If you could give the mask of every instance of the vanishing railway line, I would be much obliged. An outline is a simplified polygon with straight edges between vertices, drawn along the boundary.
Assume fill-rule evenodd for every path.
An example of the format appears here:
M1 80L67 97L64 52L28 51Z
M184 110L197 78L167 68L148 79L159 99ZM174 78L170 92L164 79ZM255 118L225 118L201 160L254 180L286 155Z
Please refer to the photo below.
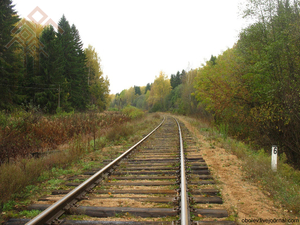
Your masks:
M105 165L100 171L91 171L80 176L74 176L68 185L71 190L61 190L55 191L49 196L40 199L40 203L29 206L29 210L42 210L43 212L30 221L13 219L6 224L138 224L234 224L233 222L222 219L228 217L227 211L219 207L211 207L216 204L222 204L222 200L214 186L214 181L210 174L207 166L193 140L189 135L186 128L180 128L178 121L168 116L162 123L138 143L113 161L108 160L104 161ZM82 215L81 220L75 220L71 215Z

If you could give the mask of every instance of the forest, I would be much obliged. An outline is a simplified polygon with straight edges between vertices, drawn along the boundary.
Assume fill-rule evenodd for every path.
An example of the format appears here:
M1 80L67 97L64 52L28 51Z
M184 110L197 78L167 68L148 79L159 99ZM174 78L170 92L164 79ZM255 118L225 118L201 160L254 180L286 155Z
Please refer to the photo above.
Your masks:
M299 85L300 67L300 40L299 35L300 25L299 0L248 0L242 11L243 17L253 22L240 32L238 40L235 45L216 56L211 55L209 60L198 68L187 71L183 70L169 76L162 71L158 74L154 81L143 86L134 86L115 95L109 95L109 80L103 76L100 57L92 45L83 50L83 44L78 30L74 24L70 25L66 17L62 16L58 24L58 30L51 25L43 26L20 18L13 8L12 0L2 0L0 4L0 27L1 31L0 46L0 109L2 113L11 112L16 109L27 109L34 108L47 114L76 111L82 112L92 108L101 111L109 108L113 110L121 110L127 106L131 106L150 112L163 111L200 117L208 120L222 132L244 141L250 144L257 149L263 148L269 150L272 145L278 145L280 154L285 153L289 162L299 169L300 161L300 91ZM18 39L12 43L12 31Z
M0 41L0 111L10 112L16 109L22 109L35 108L45 113L53 114L59 112L83 111L89 108L96 108L103 112L108 102L109 88L109 79L103 77L100 62L100 58L95 50L91 45L84 49L78 30L74 24L70 25L66 17L63 15L58 24L57 30L51 25L43 26L19 17L12 4L12 0L4 0L0 2L0 28L1 32Z
M175 113L193 115L208 119L223 132L251 144L256 149L264 148L268 150L273 145L278 145L281 153L285 153L289 162L299 169L300 162L300 79L300 14L299 1L279 0L249 0L243 11L243 17L250 18L253 22L240 32L238 40L235 45L217 56L213 56L203 65L199 68L172 74L170 79L162 70L153 83L142 87L135 86L125 90L111 97L110 107L117 109L130 105L149 111L170 111Z

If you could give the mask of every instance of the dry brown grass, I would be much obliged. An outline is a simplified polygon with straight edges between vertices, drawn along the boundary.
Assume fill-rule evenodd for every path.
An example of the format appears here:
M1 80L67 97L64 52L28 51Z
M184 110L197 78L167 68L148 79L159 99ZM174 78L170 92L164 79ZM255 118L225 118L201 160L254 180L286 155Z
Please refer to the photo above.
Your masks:
M250 182L265 192L267 196L273 199L279 206L283 207L288 211L300 216L300 171L295 169L286 163L287 159L284 153L280 155L278 163L278 168L276 173L271 170L271 162L270 149L267 151L262 149L258 151L254 150L248 145L232 138L225 139L220 133L205 121L194 119L187 117L181 117L191 124L192 129L196 130L204 137L204 141L209 143L211 151L215 151L215 146L226 149L227 152L236 156L241 160L242 165L240 169L245 175L244 179Z
M93 133L86 135L82 134L76 135L74 134L70 140L69 144L63 144L63 151L59 151L56 153L47 155L41 158L33 158L28 156L24 157L19 156L15 158L8 163L4 163L0 165L0 213L4 204L11 200L18 198L23 198L26 194L24 191L28 185L34 185L50 178L52 168L57 168L61 169L66 168L75 161L80 159L84 155L89 153L91 154L95 149L92 144L93 142L91 137L94 137ZM100 149L107 145L117 144L121 142L124 144L131 144L137 140L138 140L155 126L160 118L156 116L156 119L146 118L135 120L127 123L128 119L120 114L114 114L106 117L106 126L96 126L96 149ZM44 174L48 174L48 177L43 178Z
M10 163L2 164L0 167L0 207L14 195L18 192L18 197L22 197L22 193L26 186L35 184L39 181L41 176L46 172L50 170L54 167L61 168L66 168L69 164L75 160L79 159L81 155L85 152L83 145L79 145L76 143L71 145L69 150L49 155L38 159L30 157L23 158L19 158Z
M42 116L36 113L25 113L20 116L14 117L7 115L7 119L5 121L1 121L0 132L0 164L7 162L20 156L24 157L33 152L40 152L52 149L56 149L58 145L65 143L72 139L77 135L86 135L94 133L94 134L100 129L105 129L112 125L121 124L130 120L129 118L121 114L107 114L85 113L81 113L58 117Z

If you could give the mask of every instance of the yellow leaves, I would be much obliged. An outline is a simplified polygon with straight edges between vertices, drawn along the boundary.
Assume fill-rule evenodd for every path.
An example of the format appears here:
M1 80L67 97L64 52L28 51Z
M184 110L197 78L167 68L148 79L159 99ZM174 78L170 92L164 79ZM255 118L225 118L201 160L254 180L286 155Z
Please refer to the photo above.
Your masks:
M148 103L151 105L153 105L157 103L163 102L163 99L169 94L171 90L171 86L170 81L165 73L161 71L158 77L157 76L151 88L150 94L148 99Z

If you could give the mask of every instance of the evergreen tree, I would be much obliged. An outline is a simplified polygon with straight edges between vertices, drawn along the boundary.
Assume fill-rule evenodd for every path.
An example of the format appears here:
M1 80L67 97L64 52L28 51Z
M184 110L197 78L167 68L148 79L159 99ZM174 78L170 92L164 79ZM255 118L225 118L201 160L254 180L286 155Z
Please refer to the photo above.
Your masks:
M64 86L64 90L66 93L68 99L67 98L66 104L61 105L61 106L64 110L69 111L73 109L69 100L70 99L72 98L71 91L71 87L70 83L72 78L71 73L73 64L76 64L71 62L74 61L74 60L71 54L72 50L72 42L73 40L71 34L71 28L69 23L64 15L63 15L58 24L61 28L63 31L63 33L59 33L58 32L57 37L62 48L63 55L62 62L63 70Z
M209 63L210 61L213 66L217 64L216 63L217 57L212 55L211 56L211 57L209 61Z
M73 39L73 48L74 60L75 64L73 64L72 71L72 79L71 83L72 93L72 98L71 100L73 107L82 110L86 109L87 104L89 103L87 100L89 95L88 80L88 72L86 66L86 60L87 62L86 56L83 49L83 44L80 37L79 32L74 24L73 24L71 28L71 32Z
M20 100L21 96L17 93L18 83L22 75L22 71L23 67L22 62L21 51L20 47L16 42L12 45L7 46L12 39L11 32L15 24L20 20L13 8L12 1L10 0L1 0L0 3L0 59L0 109L11 109L12 105Z
M45 44L44 51L48 54L46 55L41 54L40 59L40 67L39 76L40 74L39 84L43 86L43 89L38 90L35 96L37 104L38 104L47 112L54 113L56 109L59 105L64 105L66 100L66 95L64 91L65 87L64 83L63 70L63 55L62 48L61 44L57 38L56 39L57 34L52 26L47 26L44 30L40 39L41 43Z
M170 83L173 91L175 89L176 85L176 75L175 74L171 74Z
M151 89L152 84L148 83L147 84L145 89L145 93L144 94L148 93L146 92L148 91L152 90Z
M136 95L141 95L141 91L139 86L134 86L135 94Z
M64 32L62 34L58 33L58 39L60 40L63 51L64 60L63 61L64 70L63 75L67 84L66 89L68 96L68 103L63 107L67 110L76 109L82 110L86 108L88 96L88 75L87 70L85 65L86 59L84 52L82 48L83 45L80 38L79 33L74 24L71 27L64 14L59 23L59 27L60 26Z
M183 75L178 71L176 75L172 74L171 77L170 82L173 90L179 85L182 83L182 77ZM185 75L185 72L183 69L184 73Z

